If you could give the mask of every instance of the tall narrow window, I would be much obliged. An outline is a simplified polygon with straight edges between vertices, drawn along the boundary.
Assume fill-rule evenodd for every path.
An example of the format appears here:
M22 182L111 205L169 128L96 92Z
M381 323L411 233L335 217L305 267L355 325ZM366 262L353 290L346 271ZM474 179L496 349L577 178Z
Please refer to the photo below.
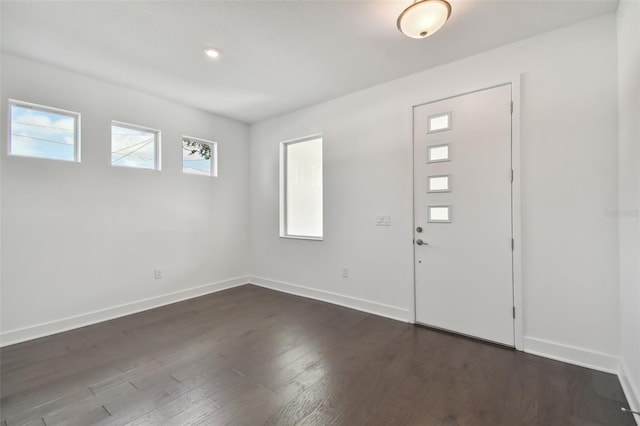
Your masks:
M160 170L160 151L159 147L160 131L156 130L134 125L113 121L112 124L111 163L115 166L120 166Z
M80 114L73 112L13 100L9 100L10 112L10 121L9 154L12 155L70 161L80 161Z
M281 143L281 197L280 220L280 237L323 240L323 172L322 139L319 135L287 142Z
M217 143L201 139L183 136L182 142L183 154L183 172L185 173L209 176L217 176Z

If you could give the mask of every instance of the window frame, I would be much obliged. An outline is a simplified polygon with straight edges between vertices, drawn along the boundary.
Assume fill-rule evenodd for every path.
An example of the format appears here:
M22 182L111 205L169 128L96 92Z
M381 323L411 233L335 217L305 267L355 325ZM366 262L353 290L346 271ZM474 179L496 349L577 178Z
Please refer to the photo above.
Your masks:
M7 155L11 157L28 158L57 161L61 161L69 163L81 163L81 113L60 108L52 107L10 98L8 100L8 124L7 128L8 132ZM74 155L73 159L67 159L17 154L12 152L13 142L13 106L15 106L32 109L39 111L53 113L70 117L74 119L74 140L73 149Z
M112 167L143 170L160 171L162 170L161 164L161 130L153 128L116 120L111 120L110 133L110 163ZM113 163L113 158L111 157L113 154L113 126L115 125L119 127L150 132L155 134L155 138L154 142L155 146L154 155L154 167L152 168L122 165Z
M316 241L324 241L324 139L321 133L280 142L280 210L279 214L280 218L280 238L294 239ZM318 139L321 141L321 149L322 155L321 159L322 181L322 210L321 214L322 220L322 235L318 236L288 234L288 222L287 205L288 201L287 194L288 183L287 170L288 161L287 154L287 146L310 141Z
M182 148L184 149L184 143L185 139L196 141L202 144L207 144L211 146L211 150L210 167L211 172L208 174L197 173L187 172L184 171L184 155L182 162L182 174L201 176L210 177L218 177L218 143L214 141L209 140L202 138L183 135L181 139Z

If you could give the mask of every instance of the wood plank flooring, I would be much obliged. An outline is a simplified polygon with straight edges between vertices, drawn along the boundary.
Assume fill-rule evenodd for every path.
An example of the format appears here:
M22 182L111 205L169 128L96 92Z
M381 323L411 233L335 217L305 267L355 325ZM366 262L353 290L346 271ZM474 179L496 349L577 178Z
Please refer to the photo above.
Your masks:
M1 349L0 425L26 425L384 425L597 426L634 425L630 416L619 411L625 401L617 377L316 301L248 285L145 312Z

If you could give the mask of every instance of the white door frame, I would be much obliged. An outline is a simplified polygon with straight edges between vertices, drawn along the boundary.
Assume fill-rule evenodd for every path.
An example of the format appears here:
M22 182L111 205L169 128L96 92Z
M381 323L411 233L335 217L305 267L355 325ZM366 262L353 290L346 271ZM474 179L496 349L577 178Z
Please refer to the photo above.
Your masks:
M409 178L411 182L411 203L413 216L415 197L413 161L414 157L413 149L414 145L413 134L413 107L463 95L511 83L512 91L513 110L512 117L512 166L513 172L512 195L512 230L514 241L514 248L512 256L513 268L513 301L515 309L514 330L514 336L515 348L520 351L524 350L523 322L524 315L523 306L522 277L522 209L521 188L522 184L521 175L521 149L520 126L521 122L520 73L509 78L477 84L476 90L465 90L446 89L446 96L439 96L433 99L422 99L412 100L407 107L407 125L406 135L411 147L411 174ZM413 258L412 266L413 285L409 307L409 321L416 324L416 317L415 244L412 249ZM413 240L415 225L415 217L409 234Z

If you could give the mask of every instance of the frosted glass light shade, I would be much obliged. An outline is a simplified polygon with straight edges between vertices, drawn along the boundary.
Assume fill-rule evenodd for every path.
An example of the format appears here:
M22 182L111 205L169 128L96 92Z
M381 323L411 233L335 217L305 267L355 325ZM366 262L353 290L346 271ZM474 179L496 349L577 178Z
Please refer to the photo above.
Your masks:
M445 23L448 19L451 13L451 6L446 0L421 0L416 2L404 10L397 19L397 26L400 31L409 37L418 39L427 37L438 31Z

